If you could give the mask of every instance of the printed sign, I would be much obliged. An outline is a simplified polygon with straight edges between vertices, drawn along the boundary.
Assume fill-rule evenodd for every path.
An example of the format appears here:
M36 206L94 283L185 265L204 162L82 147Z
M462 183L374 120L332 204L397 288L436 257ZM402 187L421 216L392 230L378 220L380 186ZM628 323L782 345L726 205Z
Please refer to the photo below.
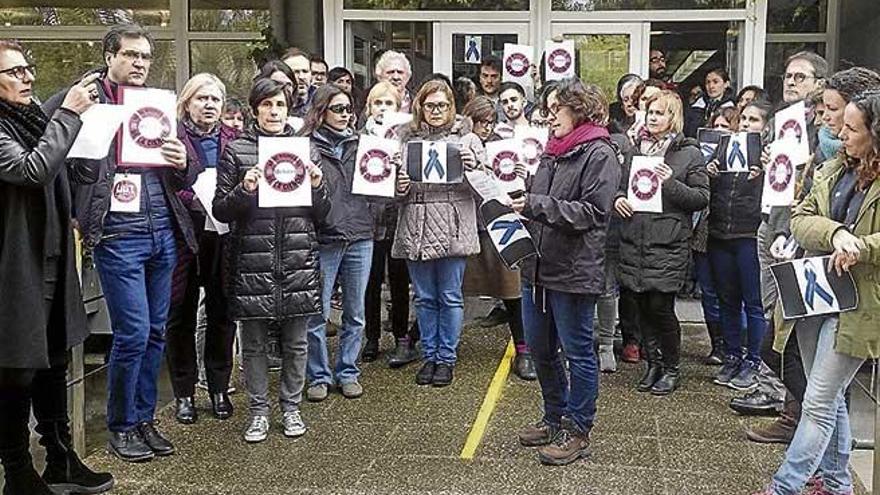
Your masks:
M496 200L489 200L482 203L480 210L482 216L486 223L487 231L497 252L504 263L510 269L514 269L526 258L536 255L537 251L533 241L518 215L509 207Z
M575 76L575 49L573 40L566 40L561 42L546 41L544 53L545 59L545 74L546 80L559 80Z
M532 87L532 81L529 72L531 63L532 55L534 51L533 47L525 45L509 44L504 44L503 70L502 81L512 81L520 84L524 87Z
M486 148L488 164L490 170L502 191L507 193L525 190L525 183L523 179L516 174L516 165L521 162L520 154L521 150L521 141L514 139L508 139L486 143Z
M407 144L407 173L412 181L417 182L444 184L461 183L463 176L463 167L461 161L459 149L456 145L440 141L414 141Z
M111 193L111 212L129 213L140 212L142 184L141 174L115 173Z
M722 136L729 135L731 134L729 132L721 130L704 128L700 128L697 132L697 136L700 148L704 158L707 163L716 157L716 150L720 141Z
M765 170L762 205L775 206L790 206L794 200L796 176L796 168L788 153L794 148L791 137L772 142L770 161Z
M465 36L464 51L464 61L467 63L480 64L482 60L482 36L473 36L469 35Z
M162 89L122 87L120 100L125 108L125 116L122 123L122 137L119 141L118 167L162 167L171 165L162 157L161 148L165 141L176 137L177 132L175 115L176 107L176 94Z
M720 138L716 154L719 164L719 171L732 173L743 172L748 172L751 167L761 167L760 157L761 153L761 138L759 133L751 132L742 132L734 134L724 135Z
M663 163L663 157L633 156L628 183L627 199L635 212L662 213L662 183L654 168Z
M258 206L262 208L279 207L292 207L311 206L311 188L309 176L309 170L311 166L309 138L303 137L260 137L258 143L258 163L263 172L258 185Z
M549 135L549 129L545 128L529 126L516 126L514 130L514 138L521 142L521 158L526 167L528 174L532 176L536 172L545 148Z
M809 160L810 152L806 121L806 104L802 101L776 113L774 118L775 140L791 139L786 143L790 143L792 147L786 150L789 157L795 165L803 165Z
M363 135L360 139L356 157L355 170L352 185L352 194L393 198L395 194L395 180L397 172L392 161L393 154L400 150L399 142L368 135Z
M771 271L777 286L782 304L784 319L790 319L844 312L856 309L858 302L858 295L852 275L848 273L838 276L835 270L829 270L830 256L799 259L772 265Z

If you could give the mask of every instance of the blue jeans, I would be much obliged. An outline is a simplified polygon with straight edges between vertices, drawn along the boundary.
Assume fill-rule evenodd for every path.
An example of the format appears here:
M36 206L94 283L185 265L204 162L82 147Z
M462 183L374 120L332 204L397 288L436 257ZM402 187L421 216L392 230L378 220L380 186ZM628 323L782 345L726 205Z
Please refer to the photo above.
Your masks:
M715 290L715 286L708 255L697 251L693 251L693 257L695 269L695 275L701 291L701 305L706 323L719 323L721 319L718 297Z
M720 282L715 285L719 301L721 322L727 357L741 358L742 339L741 334L741 316L744 308L746 316L746 359L754 363L759 363L762 339L767 328L761 297L760 282L760 269L757 254L757 240L752 238L721 240L709 239L708 253L713 279Z
M426 261L408 261L409 272L415 293L415 308L420 331L424 361L454 365L457 358L457 348L459 343L464 315L464 305L462 291L462 283L467 259L463 257L452 257Z
M598 366L593 344L593 323L594 309L597 299L595 295L567 293L544 289L544 300L537 304L532 285L523 282L522 309L526 341L532 353L544 402L544 422L559 426L563 416L569 417L582 432L588 432L594 423L598 393ZM570 379L567 375L564 364L558 351L561 346L569 365ZM539 294L543 289L537 288Z
M799 346L808 380L799 424L782 464L773 477L773 490L777 495L799 494L809 478L820 469L825 489L834 494L850 493L852 489L852 480L848 470L851 447L851 434L844 392L863 363L863 359L842 354L833 350L838 318L828 318L820 325L803 326L797 329Z
M157 383L165 342L165 333L171 294L171 281L177 258L176 244L173 230L164 229L147 234L129 235L102 240L95 249L94 256L110 317L113 334L108 370L108 390L107 417L108 429L113 432L131 431L139 423L153 420L157 399Z
M372 260L373 241L372 239L346 243L337 243L319 246L320 265L323 277L322 298L323 314L309 317L308 326L308 352L307 375L310 386L333 383L329 362L326 331L326 322L330 314L330 303L337 275L342 288L343 300L342 327L339 333L339 348L335 368L335 379L340 384L356 382L360 374L357 362L365 325L365 294L370 272Z

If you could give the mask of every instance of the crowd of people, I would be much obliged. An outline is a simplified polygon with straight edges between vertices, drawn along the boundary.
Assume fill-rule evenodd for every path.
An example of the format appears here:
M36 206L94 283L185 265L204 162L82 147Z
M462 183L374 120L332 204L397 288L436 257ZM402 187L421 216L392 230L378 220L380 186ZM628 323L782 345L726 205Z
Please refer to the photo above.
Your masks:
M150 33L138 25L120 25L107 32L102 45L104 63L40 105L34 96L35 68L18 42L0 39L0 288L9 296L0 300L0 454L6 478L4 494L99 493L113 487L112 475L90 471L72 449L66 401L67 351L88 336L74 252L74 228L82 239L84 262L95 264L114 330L108 366L107 423L110 453L133 463L173 454L176 446L156 428L157 383L163 356L167 358L179 423L198 422L195 388L207 388L213 416L224 421L235 414L229 396L237 333L249 416L244 441L262 442L270 431L269 370L279 370L283 435L298 438L309 430L299 404L324 401L336 389L348 400L364 395L359 364L379 358L385 282L391 292L388 313L395 346L385 352L388 365L396 370L421 359L414 382L439 388L453 383L467 294L498 300L487 321L507 323L516 351L512 371L523 380L538 380L544 414L517 434L544 464L564 465L589 456L601 373L615 373L619 361L646 364L635 390L663 397L675 392L682 382L681 327L675 312L676 296L691 277L696 278L712 349L704 364L719 367L713 383L745 392L729 405L742 414L782 413L770 427L748 431L751 440L790 443L783 462L762 494L852 494L848 463L851 445L845 392L864 360L880 357L877 323L880 252L880 74L858 66L830 74L826 60L814 53L798 52L786 61L782 101L772 102L761 87L734 88L724 67L710 67L699 90L682 93L667 73L663 50L651 50L649 78L629 73L621 77L612 103L599 87L577 78L546 82L534 69L534 88L503 80L500 59L484 56L477 81L436 73L413 85L410 61L401 52L385 51L375 62L376 85L363 92L350 71L294 48L259 68L247 98L233 98L217 75L194 75L177 95L178 132L160 145L166 168L121 168L115 148L102 159L66 158L83 124L80 116L96 103L118 104L122 87L146 87L155 43ZM358 146L362 136L395 137L404 151L408 142L440 142L457 149L465 171L489 174L487 143L512 137L521 126L548 128L549 137L534 174L518 163L515 172L526 184L506 205L523 220L539 254L512 269L500 261L469 179L439 185L408 176L408 153L394 153L395 198L381 199L352 193ZM747 172L727 173L701 150L698 129L759 133L765 146L774 140L774 113L804 101L811 158L799 168L794 206L762 208L763 177L769 154ZM833 270L851 273L859 293L858 309L829 316L785 320L768 266L779 260L830 253ZM308 137L310 207L259 207L262 137ZM653 172L662 189L662 212L640 212L627 197L629 173L635 157L661 157ZM111 207L116 175L139 174L142 187L139 210L123 212ZM48 461L42 476L35 471L29 451L29 419L32 408ZM193 192L197 177L208 169L216 170L216 191L209 205ZM328 340L332 303L342 311L334 362L331 368ZM391 125L385 118L409 112L412 121ZM230 225L228 234L206 227L212 219ZM410 289L414 293L415 321L410 323ZM801 249L788 252L791 237Z

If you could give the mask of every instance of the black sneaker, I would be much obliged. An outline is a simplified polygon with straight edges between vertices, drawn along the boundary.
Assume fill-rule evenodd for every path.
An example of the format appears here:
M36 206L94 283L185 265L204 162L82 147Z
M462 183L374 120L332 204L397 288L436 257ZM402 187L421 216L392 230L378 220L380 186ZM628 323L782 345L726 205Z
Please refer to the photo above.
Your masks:
M432 383L436 366L434 362L429 361L424 363L417 373L416 377L416 381L417 385L428 385Z
M120 459L127 462L142 462L151 460L155 457L155 453L145 442L138 429L125 432L110 432L110 436L108 442L108 451Z
M513 366L512 366L514 374L524 381L533 381L537 379L537 376L534 362L531 353L527 352L520 353L517 353L513 361Z
M138 425L138 430L145 442L156 456L168 456L175 453L175 449L172 443L159 432L155 427L155 423L151 421L149 422L144 422Z
M740 391L748 391L758 386L758 374L760 366L760 362L756 363L748 360L743 360L739 370L736 375L732 378L728 384L729 387Z
M741 359L733 356L727 356L721 368L716 375L713 381L715 384L723 386L729 386L731 381L739 371L742 361Z
M442 387L450 385L453 380L453 366L445 363L438 363L435 368L432 381L432 385L435 387Z
M731 400L729 405L731 409L742 415L749 416L777 416L783 408L784 404L783 400L772 396L760 389L756 389L742 397L736 397Z

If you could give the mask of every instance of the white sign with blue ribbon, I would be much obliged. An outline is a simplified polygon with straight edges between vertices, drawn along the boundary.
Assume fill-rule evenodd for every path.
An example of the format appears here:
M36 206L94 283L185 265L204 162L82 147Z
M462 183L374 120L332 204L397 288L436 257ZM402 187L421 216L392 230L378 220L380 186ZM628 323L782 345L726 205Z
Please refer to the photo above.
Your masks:
M464 52L464 59L465 63L480 64L482 60L482 36L465 35Z
M799 259L772 265L771 270L778 288L785 319L791 319L845 312L855 309L858 304L858 296L853 278L850 273L837 274L833 269L829 270L830 264L830 256Z

